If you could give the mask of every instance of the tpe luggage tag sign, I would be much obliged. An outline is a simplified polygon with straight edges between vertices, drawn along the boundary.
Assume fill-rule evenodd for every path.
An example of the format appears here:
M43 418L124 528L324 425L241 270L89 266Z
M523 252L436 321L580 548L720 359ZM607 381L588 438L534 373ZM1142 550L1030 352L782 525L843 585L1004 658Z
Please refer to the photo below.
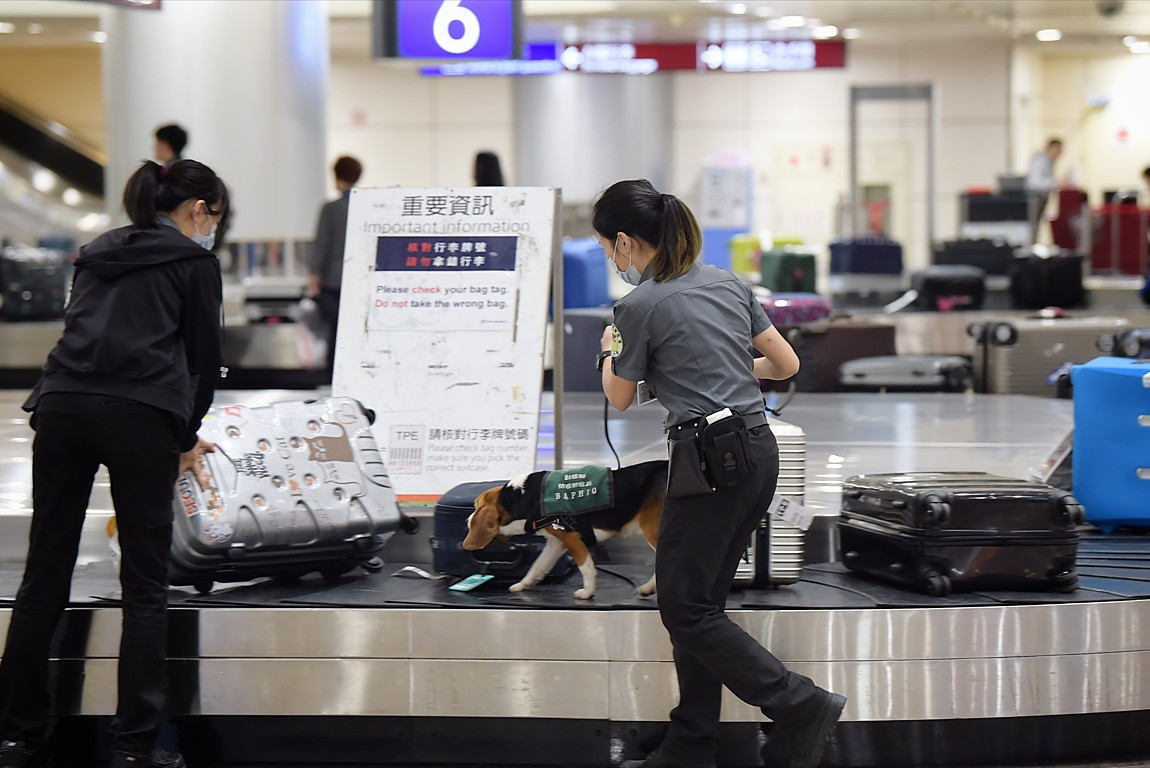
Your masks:
M799 503L787 497L775 495L768 507L767 513L769 518L790 524L804 531L809 529L813 521L814 516L812 512Z

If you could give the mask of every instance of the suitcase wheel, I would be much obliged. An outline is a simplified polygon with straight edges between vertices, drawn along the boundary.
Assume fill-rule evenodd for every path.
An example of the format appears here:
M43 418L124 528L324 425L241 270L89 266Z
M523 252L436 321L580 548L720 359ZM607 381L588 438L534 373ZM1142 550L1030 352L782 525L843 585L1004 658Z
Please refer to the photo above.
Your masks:
M927 506L925 516L926 522L930 525L945 525L949 522L951 513L950 505L937 496L932 496L927 499Z
M1018 339L1018 332L1016 327L1010 323L1006 322L993 324L990 330L990 342L997 346L1010 346L1016 343Z
M405 515L401 512L401 518L400 527L403 532L410 535L416 534L420 529L420 521L416 518Z
M1085 522L1085 509L1073 496L1067 495L1061 498L1060 513L1062 522L1072 526L1081 524Z
M214 585L214 580L209 578L207 579L201 579L197 580L192 583L193 588L201 595L206 595L212 592Z
M965 392L973 386L973 379L970 371L964 368L956 368L949 371L946 376L947 389L952 392Z
M1122 350L1125 356L1132 358L1141 358L1145 344L1145 338L1138 332L1133 332L1125 336L1122 342Z
M372 557L360 563L360 567L367 573L377 573L382 571L384 567L384 561L378 557Z
M936 572L929 572L925 582L927 594L934 597L943 597L949 595L951 591L951 583L949 578L944 574Z
M1096 347L1105 354L1112 355L1115 348L1115 334L1107 333L1099 336L1096 342Z

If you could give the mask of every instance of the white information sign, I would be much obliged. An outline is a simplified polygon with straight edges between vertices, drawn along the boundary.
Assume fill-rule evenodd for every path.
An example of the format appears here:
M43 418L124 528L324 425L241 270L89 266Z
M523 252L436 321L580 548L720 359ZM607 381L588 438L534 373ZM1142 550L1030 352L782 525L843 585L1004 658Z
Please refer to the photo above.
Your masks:
M333 393L357 398L376 413L374 433L401 501L430 501L460 482L504 479L535 469L543 372L543 356L558 196L553 188L397 188L352 190L349 213Z

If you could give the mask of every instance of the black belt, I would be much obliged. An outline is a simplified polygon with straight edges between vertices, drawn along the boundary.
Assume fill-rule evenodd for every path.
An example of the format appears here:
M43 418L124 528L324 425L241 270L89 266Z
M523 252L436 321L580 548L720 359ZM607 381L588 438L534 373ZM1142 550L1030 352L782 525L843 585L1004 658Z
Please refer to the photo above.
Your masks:
M706 425L706 417L699 418L687 421L671 426L668 430L668 439L677 440L696 436L700 428ZM769 418L764 411L741 415L747 430L752 430L767 424Z

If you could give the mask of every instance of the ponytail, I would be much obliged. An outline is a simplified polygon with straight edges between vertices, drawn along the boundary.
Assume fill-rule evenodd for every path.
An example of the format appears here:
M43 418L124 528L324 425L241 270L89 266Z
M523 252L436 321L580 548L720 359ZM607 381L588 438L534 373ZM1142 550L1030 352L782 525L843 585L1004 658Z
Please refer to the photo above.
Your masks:
M133 226L139 229L156 228L159 224L156 197L164 167L152 161L145 161L129 178L124 191L123 202L124 208Z
M612 240L621 232L640 238L656 250L652 265L652 276L658 283L682 276L693 266L701 251L702 235L696 219L690 210L679 198L669 194L660 194L648 180L629 180L617 182L606 189L594 203L592 214L592 227L604 238Z
M682 276L691 268L697 259L701 250L702 235L698 224L692 212L680 199L673 195L664 194L660 197L663 210L662 215L662 233L654 263L654 280L661 282Z
M123 200L124 208L134 227L143 229L159 227L159 215L172 213L187 200L204 200L209 207L221 213L220 230L225 229L229 220L230 205L228 191L222 180L207 166L197 161L184 159L177 161L168 166L162 166L152 161L144 161L126 183Z

